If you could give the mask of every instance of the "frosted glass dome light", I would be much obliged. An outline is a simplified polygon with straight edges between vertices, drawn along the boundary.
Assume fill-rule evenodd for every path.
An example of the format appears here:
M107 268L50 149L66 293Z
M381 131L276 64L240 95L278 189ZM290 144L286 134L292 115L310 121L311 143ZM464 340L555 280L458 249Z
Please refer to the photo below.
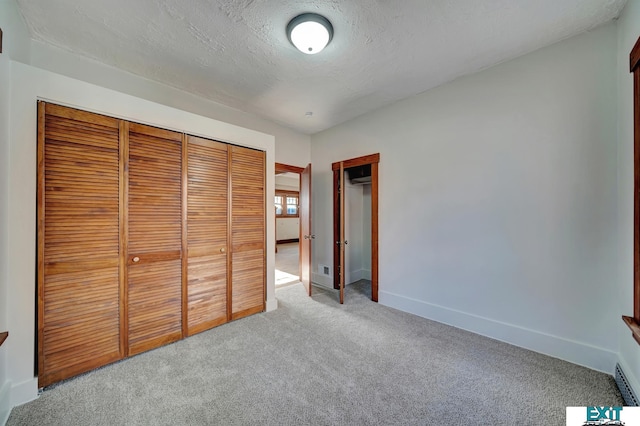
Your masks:
M306 54L316 54L323 50L333 37L333 28L330 22L323 16L311 13L304 13L292 19L287 26L287 35L290 41L297 49Z

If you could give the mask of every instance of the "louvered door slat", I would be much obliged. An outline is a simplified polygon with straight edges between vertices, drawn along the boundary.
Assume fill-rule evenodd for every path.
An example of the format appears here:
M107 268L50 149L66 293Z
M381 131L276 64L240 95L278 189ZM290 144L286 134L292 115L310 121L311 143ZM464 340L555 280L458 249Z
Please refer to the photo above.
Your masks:
M182 227L181 206L181 134L136 124L131 124L129 133L128 194L128 258L133 259L128 265L128 330L129 356L179 339L182 335L181 262Z
M42 223L39 228L39 243L42 263L39 269L39 386L45 386L58 380L73 376L121 358L119 329L119 120L49 104L40 104L39 171L42 189L38 207Z
M188 200L187 204L188 228L188 329L189 335L205 330L225 322L227 318L227 251L228 169L227 145L220 143L189 136L188 141Z
M250 149L233 146L231 150L230 174L232 198L231 205L232 222L231 237L232 244L231 281L232 319L240 318L264 310L265 266L265 161L264 152Z

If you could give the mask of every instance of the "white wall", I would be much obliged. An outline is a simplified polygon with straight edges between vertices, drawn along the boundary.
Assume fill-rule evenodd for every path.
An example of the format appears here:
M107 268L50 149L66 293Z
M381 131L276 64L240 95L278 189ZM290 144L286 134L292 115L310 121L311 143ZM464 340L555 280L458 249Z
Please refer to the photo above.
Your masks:
M381 303L604 371L613 372L618 346L616 330L620 322L617 294L611 285L616 275L616 25L611 24L443 86L312 136L315 235L314 263L331 264L331 162L377 152L381 153L379 238Z
M363 185L353 184L350 182L348 172L345 171L344 175L345 189L345 240L349 242L345 247L345 284L350 284L362 279L363 259L362 261L363 245L363 231L362 227L363 215Z
M363 196L362 203L363 207L362 226L363 243L362 258L362 278L370 280L371 278L371 188L372 188L371 184L365 184L363 187Z
M310 163L310 136L258 117L165 85L130 73L34 40L30 45L31 52L30 63L34 66L141 98L186 111L276 136L276 162L303 167Z
M9 229L8 216L8 194L9 186L8 179L9 161L9 118L10 76L10 62L6 54L0 54L0 332L8 331L7 317L8 303L7 299L8 279L7 273L8 265L8 241L6 235ZM9 413L10 408L9 399L9 389L10 385L7 380L6 361L6 346L10 344L8 340L0 349L0 425L4 424Z
M298 239L300 234L300 227L299 218L282 218L278 217L276 220L276 236L277 240L281 240ZM295 174L288 173L275 176L275 183L276 189L291 191L299 191L299 175Z
M15 346L17 330L11 327L9 320L9 310L12 305L10 297L9 262L9 231L10 227L9 216L9 195L10 183L9 179L10 159L10 100L12 88L11 67L11 61L17 59L28 61L30 54L30 44L26 28L13 0L0 0L0 26L3 32L3 52L0 56L0 331L10 331L10 336L0 349L0 425L4 424L9 415L12 406L12 384L10 380L10 372L12 357L11 352ZM34 302L30 300L30 307Z
M640 0L629 0L618 22L618 157L618 238L619 242L617 256L618 262L617 291L619 303L619 313L616 324L620 343L619 361L636 393L640 395L640 347L632 337L629 328L620 320L619 315L633 316L633 185L634 178L633 149L634 132L633 121L633 84L632 75L629 71L629 53L640 35Z
M276 218L276 239L279 241L286 240L299 239L299 218L294 217L290 218Z

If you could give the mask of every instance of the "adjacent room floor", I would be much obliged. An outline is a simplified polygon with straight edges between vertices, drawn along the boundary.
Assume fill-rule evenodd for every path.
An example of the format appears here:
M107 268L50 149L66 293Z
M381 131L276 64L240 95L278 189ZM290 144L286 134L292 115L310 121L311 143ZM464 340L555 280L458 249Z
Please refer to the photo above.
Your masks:
M276 287L294 284L300 281L299 272L299 242L292 242L294 243L277 244L276 262L275 269L275 283Z

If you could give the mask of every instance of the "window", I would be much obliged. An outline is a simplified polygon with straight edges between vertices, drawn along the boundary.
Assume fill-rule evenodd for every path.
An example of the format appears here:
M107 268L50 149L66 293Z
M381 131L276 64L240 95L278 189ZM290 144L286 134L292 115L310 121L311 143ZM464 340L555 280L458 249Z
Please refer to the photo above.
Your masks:
M640 37L631 52L630 57L630 70L633 74L634 87L633 91L634 103L634 194L634 297L634 306L633 317L623 315L623 319L630 328L634 339L640 344Z
M292 191L286 191L276 190L275 201L276 217L299 217L299 208L298 204L299 198L299 193Z

